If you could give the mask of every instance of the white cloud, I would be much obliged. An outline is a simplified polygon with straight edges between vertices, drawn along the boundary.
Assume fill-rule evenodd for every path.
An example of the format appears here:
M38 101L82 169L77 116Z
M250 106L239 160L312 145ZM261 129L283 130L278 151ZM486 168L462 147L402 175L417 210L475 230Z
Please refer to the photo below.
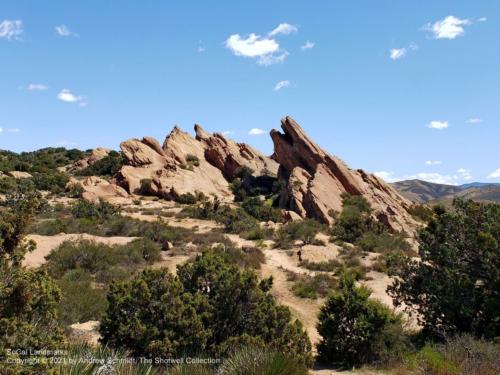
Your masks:
M48 86L44 85L45 84L34 83L30 83L27 88L30 91L43 91L48 90Z
M0 127L0 134L3 133L3 128Z
M310 42L312 41L307 40L305 44L301 46L301 50L303 51L311 49L315 47L315 42Z
M418 45L412 42L408 47L390 49L390 53L389 55L392 60L397 60L402 58L407 55L408 52L417 50L419 48Z
M250 130L248 134L252 136L254 136L261 135L265 133L265 131L259 128L254 128Z
M442 164L442 162L438 160L427 160L426 162L425 160L425 165L438 165Z
M61 26L56 26L55 29L56 33L60 36L66 37L73 36L78 36L67 28L67 26L63 25L59 25Z
M498 168L487 176L488 179L493 179L500 178L500 168Z
M226 136L235 134L235 132L231 130L225 130L227 131L223 131L222 134L222 135Z
M197 47L197 51L198 53L202 53L206 51L206 48L200 45L200 46Z
M290 87L291 83L289 80L282 80L284 81L280 81L275 85L274 90L274 91L278 91L284 88Z
M396 176L393 172L385 171L375 172L374 174L388 182L395 182L399 181L417 179L429 182L441 184L452 185L458 185L464 182L472 179L469 169L460 168L456 173L452 174L446 174L423 172L418 173L410 175Z
M487 17L482 17L477 20L479 22L484 22L488 20Z
M9 128L8 127L7 132L12 133L16 133L20 132L20 129L18 128Z
M428 125L427 123L427 127L431 129L435 129L442 130L448 128L449 124L448 125L448 121L441 121L433 120L435 121L431 121Z
M20 20L3 20L0 24L0 38L5 38L8 40L19 40L21 36L23 33L22 25L22 21Z
M288 35L290 34L298 31L298 27L291 25L287 23L281 23L267 35L271 37L275 36L279 34Z
M435 39L455 39L456 37L464 35L465 31L464 27L470 25L472 22L468 19L460 19L454 16L449 16L441 20L440 20L432 24L428 24L423 27L423 29L432 32Z
M390 58L393 60L397 60L405 56L407 52L406 48L402 48L398 49L395 48L390 50Z
M77 96L72 93L67 89L62 89L57 96L58 99L64 102L73 103L80 103L80 106L84 106L88 104L83 100L86 99L82 96Z
M471 118L466 121L469 124L477 124L482 122L482 119L478 118Z
M243 38L238 34L231 35L226 41L225 45L237 56L251 57L253 58L277 52L279 49L279 44L274 39L264 38L258 35L251 33L247 38Z
M277 35L282 34L286 35L291 33L297 31L297 27L285 23L281 24L264 37L255 33L252 33L247 36L242 36L239 34L232 34L225 42L225 47L232 51L235 56L241 56L255 59L260 66L267 66L280 63L283 63L289 54L286 50L281 49L279 43L275 38Z

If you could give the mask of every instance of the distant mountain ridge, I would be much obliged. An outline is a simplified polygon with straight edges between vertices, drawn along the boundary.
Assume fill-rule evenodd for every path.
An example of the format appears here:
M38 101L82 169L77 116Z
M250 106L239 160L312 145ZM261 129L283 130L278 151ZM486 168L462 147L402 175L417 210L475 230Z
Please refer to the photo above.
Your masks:
M496 183L486 183L476 182L459 185L453 185L439 184L415 179L396 182L391 184L397 190L405 197L417 203L449 203L456 198L470 199L478 201L488 201L500 203L500 184Z

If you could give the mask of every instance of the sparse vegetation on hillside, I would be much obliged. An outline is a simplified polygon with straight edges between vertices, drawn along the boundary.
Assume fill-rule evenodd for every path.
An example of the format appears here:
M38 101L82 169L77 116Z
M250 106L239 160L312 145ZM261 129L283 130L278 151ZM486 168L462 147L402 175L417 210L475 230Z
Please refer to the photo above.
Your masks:
M55 171L58 167L62 167L81 159L89 153L75 149L68 150L62 147L60 148L46 148L30 152L15 153L10 151L0 151L0 171L4 172L15 171L20 171L32 173L50 173Z
M289 222L278 230L275 237L275 248L288 249L293 247L295 241L301 241L302 245L315 244L316 243L316 236L323 227L318 221L311 219L304 219L304 220Z

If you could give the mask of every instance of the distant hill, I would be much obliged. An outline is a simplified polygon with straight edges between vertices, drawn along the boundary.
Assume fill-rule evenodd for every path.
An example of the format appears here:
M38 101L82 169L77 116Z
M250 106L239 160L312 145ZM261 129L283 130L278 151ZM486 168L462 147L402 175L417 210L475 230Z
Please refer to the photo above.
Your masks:
M475 182L457 186L433 183L415 179L413 180L400 181L392 184L402 195L411 200L418 203L437 203L450 204L454 198L472 199L478 201L488 201L500 203L500 184Z

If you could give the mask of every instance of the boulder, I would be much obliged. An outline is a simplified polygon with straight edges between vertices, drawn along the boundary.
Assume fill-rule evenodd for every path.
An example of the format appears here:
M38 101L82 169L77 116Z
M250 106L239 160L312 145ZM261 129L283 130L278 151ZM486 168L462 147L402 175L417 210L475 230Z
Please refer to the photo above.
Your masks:
M107 181L99 177L91 176L81 180L71 177L66 186L66 190L70 190L76 186L80 187L82 191L81 197L86 200L96 203L102 200L107 200L118 197L125 198L130 195L121 187Z
M404 198L390 186L375 176L367 173L362 170L352 170L340 159L327 153L308 137L300 126L291 117L285 117L281 123L283 133L276 130L270 131L275 150L272 157L280 166L278 175L287 181L287 186L281 197L281 205L296 213L303 218L307 217L314 218L324 223L332 224L334 213L342 210L342 194L363 195L368 201L374 210L374 217L379 219L393 230L414 233L418 224L406 210L411 206L411 202Z
M86 344L93 346L98 346L100 337L99 331L100 321L89 321L84 323L78 323L68 326L69 335L73 341Z

